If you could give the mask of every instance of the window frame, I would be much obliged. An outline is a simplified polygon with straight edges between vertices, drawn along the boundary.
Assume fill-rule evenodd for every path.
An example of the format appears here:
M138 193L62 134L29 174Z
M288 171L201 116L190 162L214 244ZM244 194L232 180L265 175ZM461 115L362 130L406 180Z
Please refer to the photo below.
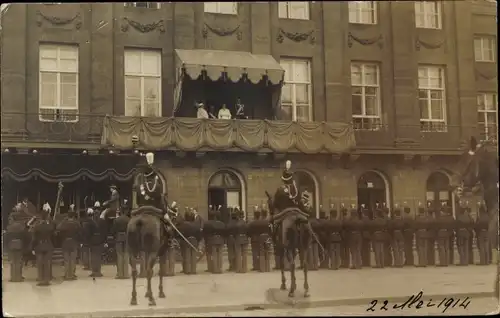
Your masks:
M311 20L311 10L310 5L311 3L307 1L299 1L302 3L306 4L305 9L305 14L306 18L294 17L291 16L290 4L294 3L298 3L298 0L297 2L291 1L278 1L278 15L279 19L285 19L302 20L304 21ZM285 6L285 11L283 12L281 5L282 4L286 5Z
M239 5L238 7L238 2L208 2L216 5L216 9L215 11L211 11L207 10L207 2L203 2L204 9L204 13L214 14L231 15L238 15ZM220 5L222 3L233 3L233 12L230 13L226 12L221 12Z
M494 136L498 141L498 94L495 92L479 92L477 95L477 110L479 115L480 113L483 120L482 123L478 121L478 126L484 126L484 129L481 130L480 133L485 135L485 140L490 140L490 136ZM493 96L493 103L494 109L487 109L487 96ZM495 121L493 124L489 124L488 119L488 114L492 114L491 113L495 114ZM494 134L489 134L489 129L490 125L496 133ZM485 108L481 110L479 100L482 100L484 107Z
M415 19L415 24L416 28L427 29L432 29L439 30L443 28L442 4L441 1L415 1L414 5ZM429 16L436 16L436 26L431 26L433 21L429 19ZM435 12L429 11L429 5L435 5ZM419 25L419 16L423 16L423 25ZM419 5L422 5L422 11L420 11Z
M417 72L417 97L419 108L419 120L422 132L448 132L447 113L447 102L446 79L446 70L445 66L437 65L422 64L418 65ZM442 93L441 106L441 111L444 119L436 119L432 118L432 101L435 100L431 96L432 91L439 91ZM426 93L426 101L429 118L422 118L420 106L420 101L422 100L420 97L420 91L425 89ZM429 71L431 69L438 69L441 79L440 87L438 88L430 86L429 84L432 78ZM427 74L426 79L427 85L423 87L420 86L420 77L419 72L421 68L427 68ZM423 129L422 124L433 125L433 123L439 123L443 124L443 128L431 129Z
M496 49L495 51L496 44L495 37L490 35L475 35L473 40L474 54L475 61L478 62L495 63L496 61ZM487 58L485 58L485 54L486 52L484 43L487 42L491 45L490 46L489 50L491 50L491 60ZM476 51L476 41L479 40L480 42L480 48L479 46L481 56L477 56Z
M310 59L305 58L301 58L281 57L279 63L285 62L286 63L291 63L292 67L292 73L295 73L295 68L296 62L306 62L308 69L308 77L307 81L298 81L286 82L285 78L284 76L283 85L291 85L291 103L289 104L283 102L283 91L280 97L281 105L290 106L291 108L291 121L297 122L297 102L296 85L306 85L308 89L308 98L309 104L307 105L308 109L308 120L305 122L309 122L313 121L313 101L312 99L313 95L312 91L313 87L312 78L312 64Z
M369 120L371 125L370 130L376 130L382 125L382 121L381 80L381 69L380 64L376 62L366 61L351 61L350 67L351 77L351 115L353 120L357 119L363 121L363 119ZM376 111L377 115L366 115L366 88L368 87L376 88ZM352 111L353 103L352 105L353 87L357 87L361 88L361 96L362 102L361 106L362 114L354 114ZM376 74L377 84L367 84L365 80L366 76L365 68L369 66L375 66L376 70ZM352 69L353 66L359 66L361 69L361 84L353 84ZM368 129L361 127L357 129L363 130ZM375 123L375 129L371 126Z
M377 2L375 1L349 1L348 3L349 21L350 24L359 24L374 25L378 24L378 10ZM364 3L369 3L371 4L371 8L369 11L372 13L373 21L362 21L362 13L367 12L366 8L363 8L363 7L359 5ZM351 13L354 13L356 18L360 17L358 18L360 19L351 20Z
M38 102L39 120L42 122L79 122L79 52L79 48L77 45L63 44L48 44L42 43L39 45L38 60L39 64L38 69ZM56 62L58 65L61 59L61 48L71 48L75 50L76 54L76 70L74 71L61 70L59 64L55 69L45 68L42 64L42 51L45 49L56 49ZM61 74L75 74L75 84L76 88L75 95L75 102L76 106L66 106L61 105L62 84L61 79ZM43 86L42 75L45 73L56 73L56 94L55 99L56 105L42 105ZM54 111L54 119L46 119L42 113L44 111ZM76 111L76 114L71 114L65 115L63 111ZM75 116L75 119L66 119L65 116Z
M158 79L158 117L162 117L162 101L163 97L162 93L162 71L163 65L162 56L162 52L157 50L148 50L132 48L126 48L124 54L124 101L125 105L124 114L126 115L127 110L126 106L128 97L127 92L127 77L140 78L140 117L148 117L145 114L145 98L144 83L145 78L153 78ZM128 72L126 66L127 53L140 53L141 65L143 65L144 57L144 52L153 52L158 54L160 63L160 67L158 75L145 74L141 69L141 73Z
M147 9L154 9L152 10L160 9L161 7L161 2L125 2L124 5L124 7L134 8ZM138 8L137 3L143 3L152 4L156 4L156 7L150 7L149 5L146 7L139 7Z

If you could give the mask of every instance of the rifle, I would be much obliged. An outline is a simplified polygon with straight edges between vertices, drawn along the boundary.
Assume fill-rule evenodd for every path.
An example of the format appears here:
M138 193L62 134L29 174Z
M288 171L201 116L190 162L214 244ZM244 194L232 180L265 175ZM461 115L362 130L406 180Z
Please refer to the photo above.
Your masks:
M60 202L61 204L60 198L62 191L62 190L64 187L61 181L60 183L59 181L58 185L58 189L55 206L54 211L53 219L55 222L56 216L59 212L60 206Z

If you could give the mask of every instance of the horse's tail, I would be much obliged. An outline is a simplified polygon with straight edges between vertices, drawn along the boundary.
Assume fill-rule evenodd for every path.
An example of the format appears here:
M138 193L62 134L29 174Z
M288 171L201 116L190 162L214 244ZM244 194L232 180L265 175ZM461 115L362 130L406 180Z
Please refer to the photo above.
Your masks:
M142 249L143 248L142 235L142 220L137 220L136 224L135 222L135 227L132 231L128 230L127 233L127 244L129 248L130 253L135 256L137 256Z

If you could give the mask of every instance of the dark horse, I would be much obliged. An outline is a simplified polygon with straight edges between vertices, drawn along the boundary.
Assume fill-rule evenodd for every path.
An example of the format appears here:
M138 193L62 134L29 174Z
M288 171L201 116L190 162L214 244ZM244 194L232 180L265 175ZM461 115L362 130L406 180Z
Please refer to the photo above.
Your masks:
M132 278L133 286L130 305L137 305L137 300L136 283L138 274L137 271L137 263L142 251L144 253L146 269L147 287L147 291L145 297L149 299L149 305L152 306L156 305L151 288L151 281L153 274L153 269L157 258L164 259L167 249L167 245L170 229L162 218L165 213L168 206L163 194L163 186L161 179L153 177L153 180L148 180L147 176L141 175L134 187L136 192L140 207L131 212L131 218L127 227L127 244L130 257L130 265L132 269ZM165 298L163 287L163 280L164 270L159 270L159 298Z
M306 213L290 199L289 194L284 187L279 187L273 198L266 190L270 214L271 224L273 224L273 231L272 235L276 252L280 259L281 279L281 290L287 290L286 284L284 260L286 256L290 266L291 284L289 293L289 297L294 297L296 288L295 261L296 256L299 251L305 255L311 245L313 233L308 219L308 214ZM308 268L307 257L304 257L303 269L304 277L304 297L309 297Z
M457 171L459 180L455 187L456 192L459 197L468 192L472 192L479 187L482 187L483 198L486 206L486 210L489 216L489 221L488 232L492 248L498 249L499 221L499 205L498 184L499 180L498 159L498 151L495 146L491 143L486 142L478 143L475 137L471 137L469 148L460 161ZM498 276L495 286L496 293L498 297Z

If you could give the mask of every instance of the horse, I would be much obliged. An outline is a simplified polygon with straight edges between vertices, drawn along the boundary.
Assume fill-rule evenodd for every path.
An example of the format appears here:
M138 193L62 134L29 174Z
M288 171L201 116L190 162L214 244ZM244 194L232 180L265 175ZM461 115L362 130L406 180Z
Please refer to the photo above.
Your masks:
M281 283L280 290L287 290L286 284L284 260L285 255L290 265L291 284L288 296L294 298L296 287L295 264L295 259L298 252L303 253L305 256L311 245L313 233L306 213L290 199L289 194L284 187L280 187L275 193L274 198L266 191L265 191L270 212L271 224L275 222L279 225L273 229L272 237L276 252L280 259L281 279ZM304 279L304 298L309 297L308 270L308 266L307 257L304 257L303 267Z
M458 164L458 166L455 170L455 178L453 186L456 193L459 198L466 192L472 192L480 186L482 187L483 198L489 218L488 231L492 248L498 250L499 219L498 221L499 211L499 205L498 184L499 180L498 159L498 151L492 147L491 143L478 143L475 137L471 137L468 151L462 157ZM500 298L499 291L499 278L497 274L495 286L496 296Z

